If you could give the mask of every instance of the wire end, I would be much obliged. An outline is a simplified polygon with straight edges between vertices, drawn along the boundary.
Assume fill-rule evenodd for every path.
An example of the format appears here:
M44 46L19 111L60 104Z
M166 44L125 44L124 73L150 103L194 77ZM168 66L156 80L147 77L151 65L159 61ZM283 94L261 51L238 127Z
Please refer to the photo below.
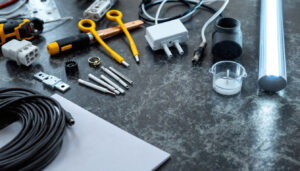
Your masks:
M192 63L196 65L197 64L201 64L204 58L204 54L206 46L206 42L202 42L198 48L194 51L194 55L192 61Z
M135 57L136 62L139 63L140 62L139 57L137 54Z
M129 65L126 61L122 61L122 63L125 67L129 67Z
M74 119L70 113L66 111L65 113L66 113L65 117L66 115L66 121L69 126L71 126L75 124L75 120Z

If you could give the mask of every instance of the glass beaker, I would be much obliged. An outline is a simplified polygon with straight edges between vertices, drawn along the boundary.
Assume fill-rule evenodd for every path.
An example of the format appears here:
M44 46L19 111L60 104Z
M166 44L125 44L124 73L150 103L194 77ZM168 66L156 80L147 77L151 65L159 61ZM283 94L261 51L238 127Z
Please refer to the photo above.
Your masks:
M233 95L238 93L241 91L243 79L247 77L247 74L245 68L240 64L233 61L221 61L214 64L209 71L209 72L213 74L213 88L216 92L221 94L224 95Z

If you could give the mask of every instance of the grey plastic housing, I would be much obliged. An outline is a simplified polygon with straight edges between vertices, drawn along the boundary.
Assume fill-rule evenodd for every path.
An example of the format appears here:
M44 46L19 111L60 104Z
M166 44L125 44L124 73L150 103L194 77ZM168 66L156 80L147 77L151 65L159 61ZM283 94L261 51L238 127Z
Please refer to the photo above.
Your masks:
M84 11L83 16L86 18L91 19L95 21L99 21L106 13L107 11L111 9L114 4L115 4L117 0L96 0Z

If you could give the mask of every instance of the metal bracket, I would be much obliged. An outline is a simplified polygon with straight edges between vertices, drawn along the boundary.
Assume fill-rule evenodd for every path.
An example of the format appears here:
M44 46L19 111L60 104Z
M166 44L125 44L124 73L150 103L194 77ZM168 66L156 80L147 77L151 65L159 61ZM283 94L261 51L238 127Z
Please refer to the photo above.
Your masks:
M44 83L46 85L52 88L53 89L57 89L61 91L62 92L63 92L67 91L70 87L69 85L65 83L60 79L54 76L50 75L47 74L42 72L39 72L35 74L34 77L35 78L40 81Z
M57 19L61 18L60 12L59 11L54 0L30 0L27 5L30 13L31 17L36 17L42 19L43 21L54 20L52 19Z

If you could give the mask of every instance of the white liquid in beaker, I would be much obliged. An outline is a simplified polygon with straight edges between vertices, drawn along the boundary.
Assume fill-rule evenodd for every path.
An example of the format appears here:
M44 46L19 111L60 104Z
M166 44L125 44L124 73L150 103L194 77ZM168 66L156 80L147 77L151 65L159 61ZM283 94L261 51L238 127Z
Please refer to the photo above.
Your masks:
M221 73L217 75L223 75L223 76L216 76L214 81L213 83L213 87L215 91L221 94L226 95L233 95L239 93L241 90L242 85L242 81L237 79L231 78L227 76L225 76L224 78L224 73Z
M224 95L232 95L236 94L240 92L242 87L243 78L247 77L247 74L245 68L241 65L240 64L233 61L221 61L214 64L209 71L209 72L213 74L213 89L218 93Z

